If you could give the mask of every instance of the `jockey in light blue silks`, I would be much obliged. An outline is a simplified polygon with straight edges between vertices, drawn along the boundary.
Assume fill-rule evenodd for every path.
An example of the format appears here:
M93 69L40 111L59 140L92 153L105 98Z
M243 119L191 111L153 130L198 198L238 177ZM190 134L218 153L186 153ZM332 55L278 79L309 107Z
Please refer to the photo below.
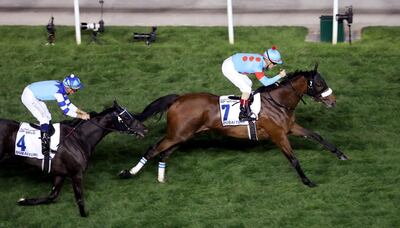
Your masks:
M265 77L264 71L272 68L278 64L282 64L281 55L274 45L273 47L265 51L263 55L251 53L238 53L233 55L225 60L222 65L222 71L225 77L232 82L235 86L239 88L242 93L240 103L239 121L249 121L255 119L251 117L251 112L248 100L252 90L252 82L247 75L250 74L255 74L256 78L265 86L271 85L280 79L286 76L285 70L281 70L279 74L271 78Z
M72 94L83 87L79 78L72 74L64 78L63 82L54 80L36 82L29 85L25 88L22 94L21 99L22 102L26 107L39 122L42 136L42 151L48 151L50 144L49 126L51 119L51 115L44 101L56 100L64 114L74 118L78 118L86 120L90 118L89 114L83 111L79 110L76 106L72 104L68 98L68 95Z

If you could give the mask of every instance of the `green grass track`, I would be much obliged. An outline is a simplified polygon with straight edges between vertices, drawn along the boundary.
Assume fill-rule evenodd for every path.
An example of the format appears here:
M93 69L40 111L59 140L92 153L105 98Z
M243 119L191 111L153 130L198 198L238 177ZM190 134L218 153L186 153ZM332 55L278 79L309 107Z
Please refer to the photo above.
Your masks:
M82 33L82 45L76 47L73 27L57 26L56 46L46 46L46 27L0 26L0 118L36 122L20 101L21 92L27 84L40 80L61 79L72 72L80 76L87 88L69 97L74 104L86 111L101 111L115 99L132 112L141 111L148 103L161 96L172 93L207 92L223 95L240 92L222 75L221 66L224 59L236 52L262 52L273 44L277 45L282 54L287 72L312 69L315 62L319 62L319 70L337 97L337 108L328 109L306 97L306 105L300 103L296 111L298 123L317 132L342 150L351 159L342 162L318 145L300 138L289 138L305 173L319 186L312 189L304 186L282 153L270 141L254 143L213 134L202 134L187 142L169 158L167 170L167 184L157 183L157 161L150 161L137 177L123 181L116 176L119 171L134 166L144 152L162 136L165 129L165 117L160 121L150 120L146 122L149 132L146 138L139 140L126 135L110 134L98 145L84 178L84 189L88 218L79 217L70 180L65 183L59 198L55 204L30 207L17 206L16 201L21 197L43 196L51 191L51 179L32 167L5 158L0 164L0 227L313 227L400 227L400 27L371 27L363 30L362 40L336 44L303 42L308 31L300 27L235 27L235 44L229 46L226 27L158 27L158 40L149 47L142 42L132 42L132 32L148 32L148 27L107 27L105 33L99 36L100 44L90 43L90 34ZM55 102L48 104L55 123L65 119ZM275 75L279 69L274 69L269 75ZM262 84L254 81L254 89Z

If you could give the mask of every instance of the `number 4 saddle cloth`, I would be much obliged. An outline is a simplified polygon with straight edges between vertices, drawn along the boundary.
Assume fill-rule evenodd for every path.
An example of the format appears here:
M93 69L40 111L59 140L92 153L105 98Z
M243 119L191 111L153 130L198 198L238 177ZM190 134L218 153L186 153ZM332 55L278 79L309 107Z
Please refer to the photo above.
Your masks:
M39 159L43 159L44 155L42 154L41 133L39 129L33 127L28 123L22 122L18 131L16 139L15 151L15 155L20 156L34 158ZM52 151L57 151L60 139L60 124L53 124L55 131L50 140L50 147L51 151L50 156L52 159L55 155Z
M219 99L220 108L221 120L223 126L227 126L248 125L248 121L240 121L238 117L239 117L240 109L240 103L237 97L236 96L234 100L229 97L235 97L232 95L229 95L225 96L220 96ZM257 119L261 108L261 104L260 93L258 93L254 95L254 99L250 107L252 112L252 117L254 117Z

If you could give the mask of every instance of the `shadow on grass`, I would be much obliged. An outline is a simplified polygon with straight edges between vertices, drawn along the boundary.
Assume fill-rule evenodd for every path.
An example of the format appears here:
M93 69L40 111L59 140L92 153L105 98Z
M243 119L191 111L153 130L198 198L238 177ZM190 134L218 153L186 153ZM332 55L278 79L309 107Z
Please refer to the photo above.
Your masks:
M23 162L17 158L6 157L0 160L0 178L4 180L8 179L12 180L13 178L18 177L19 181L28 184L48 183L51 184L52 182L52 176L44 173L40 170L35 167L30 165Z

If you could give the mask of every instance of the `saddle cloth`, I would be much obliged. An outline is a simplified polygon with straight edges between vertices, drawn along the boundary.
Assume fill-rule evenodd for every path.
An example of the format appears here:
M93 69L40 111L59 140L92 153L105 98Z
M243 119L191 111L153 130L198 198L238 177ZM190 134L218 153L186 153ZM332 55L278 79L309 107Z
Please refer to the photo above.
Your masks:
M40 130L33 128L29 123L21 122L19 130L17 134L15 148L15 155L20 156L41 159L45 158L42 153L41 134ZM60 124L53 124L54 130L55 128L55 133L51 136L50 143L50 147L51 151L50 156L52 159L55 155L52 151L57 151L60 139Z
M231 126L244 125L248 125L248 121L240 121L239 118L240 108L240 104L239 100L233 100L228 97L233 95L229 95L227 96L220 96L219 100L221 117L221 121L223 126ZM261 107L261 104L260 93L258 93L254 95L254 100L250 107L251 107L251 111L255 114L256 119L258 119L258 115L260 111Z

